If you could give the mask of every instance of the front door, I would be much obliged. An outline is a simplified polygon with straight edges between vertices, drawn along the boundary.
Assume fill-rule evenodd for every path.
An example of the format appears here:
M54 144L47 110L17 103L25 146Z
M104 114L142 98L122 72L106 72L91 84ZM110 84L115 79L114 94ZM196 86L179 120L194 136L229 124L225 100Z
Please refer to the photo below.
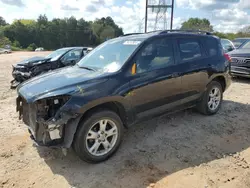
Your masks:
M154 39L146 44L142 48L138 53L134 61L137 65L136 74L131 76L130 84L131 92L130 101L133 107L134 111L139 119L151 115L160 113L176 106L180 104L181 94L181 79L179 75L179 65L175 65L175 60L173 44L171 39L162 37Z

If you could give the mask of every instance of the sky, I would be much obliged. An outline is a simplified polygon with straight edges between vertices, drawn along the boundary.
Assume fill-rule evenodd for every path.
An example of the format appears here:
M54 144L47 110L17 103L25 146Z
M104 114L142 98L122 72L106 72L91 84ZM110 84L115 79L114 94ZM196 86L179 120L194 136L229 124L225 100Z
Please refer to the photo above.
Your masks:
M83 18L86 20L92 20L103 17L111 16L118 25L123 28L124 33L135 32L142 32L144 27L145 7L145 0L0 0L0 14L9 24L15 19L36 19L41 14L46 14L50 21L52 18L61 18L73 16L78 19ZM180 28L181 23L192 17L205 18L209 19L214 28L214 30L222 32L236 32L242 28L250 25L250 0L175 0L174 23L174 28ZM150 11L149 18L151 20L149 23L149 30L154 28L154 22L156 15ZM166 0L167 4L172 0ZM167 14L168 21L170 17L169 14ZM160 0L150 0L157 2Z

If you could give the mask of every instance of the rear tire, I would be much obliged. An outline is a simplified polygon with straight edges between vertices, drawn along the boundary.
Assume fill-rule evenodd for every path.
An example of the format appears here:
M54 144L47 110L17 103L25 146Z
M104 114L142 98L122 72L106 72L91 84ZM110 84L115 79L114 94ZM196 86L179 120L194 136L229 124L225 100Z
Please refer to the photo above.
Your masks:
M74 140L73 147L78 156L83 160L87 162L94 163L98 163L108 159L110 157L116 152L122 140L123 132L123 124L119 116L115 112L107 110L100 110L102 111L97 111L93 113L84 121L80 124L78 129Z
M221 106L223 99L223 92L222 87L220 83L216 81L213 81L208 84L207 89L198 105L197 106L198 111L203 114L206 115L212 115L217 113Z

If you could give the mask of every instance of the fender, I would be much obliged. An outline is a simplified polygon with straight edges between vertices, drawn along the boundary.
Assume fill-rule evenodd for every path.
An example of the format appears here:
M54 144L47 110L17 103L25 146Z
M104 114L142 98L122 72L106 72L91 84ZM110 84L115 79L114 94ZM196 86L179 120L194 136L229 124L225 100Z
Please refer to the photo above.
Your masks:
M222 78L224 79L225 85L224 91L230 86L232 81L231 82L231 77L229 73L229 69L225 75L225 73L223 74L224 73L219 73L211 75L209 78L207 85L213 80L217 78L221 79Z
M64 140L62 146L62 147L66 148L70 148L73 142L76 131L80 122L86 113L90 110L103 104L111 102L115 102L121 105L124 111L126 120L130 123L134 121L135 117L130 104L126 97L120 96L108 96L110 97L99 98L93 101L87 102L86 104L80 103L84 105L80 106L77 106L73 104L70 104L75 100L71 100L64 105L58 112L57 114L61 113L61 112L73 115L73 114L77 113L79 115L76 117L72 117L65 125L65 133L67 133L68 134L64 134ZM57 119L58 122L61 119ZM74 109L71 107L75 107Z

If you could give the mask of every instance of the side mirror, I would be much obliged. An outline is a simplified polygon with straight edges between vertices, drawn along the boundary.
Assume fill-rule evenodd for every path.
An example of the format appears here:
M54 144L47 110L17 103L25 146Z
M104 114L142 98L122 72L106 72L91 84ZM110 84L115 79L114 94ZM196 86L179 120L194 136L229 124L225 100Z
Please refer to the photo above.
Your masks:
M136 63L134 63L131 69L131 74L134 75L136 74L136 70L137 66L136 68Z
M227 51L232 51L233 49L233 47L229 45L228 47L227 45Z

